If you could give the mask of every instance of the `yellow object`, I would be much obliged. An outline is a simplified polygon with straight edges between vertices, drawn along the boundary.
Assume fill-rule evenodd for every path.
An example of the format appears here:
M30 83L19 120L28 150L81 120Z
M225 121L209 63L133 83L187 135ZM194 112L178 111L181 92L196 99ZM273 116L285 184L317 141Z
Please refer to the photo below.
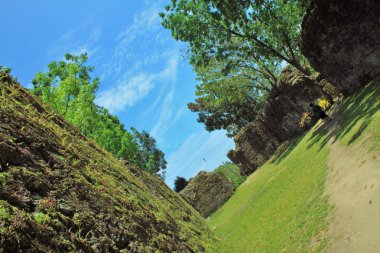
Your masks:
M318 103L321 108L326 111L327 110L331 107L331 104L328 99L324 98L323 98L319 100L319 103Z

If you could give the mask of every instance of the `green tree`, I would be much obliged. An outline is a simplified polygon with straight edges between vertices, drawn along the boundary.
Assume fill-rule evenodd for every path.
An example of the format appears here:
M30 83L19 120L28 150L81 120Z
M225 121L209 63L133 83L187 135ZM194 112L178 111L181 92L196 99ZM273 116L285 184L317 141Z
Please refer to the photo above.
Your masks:
M220 67L217 62L208 65L207 67L197 67L196 71L198 74L197 80L201 83L196 86L196 99L194 103L189 103L188 106L191 111L198 113L198 122L204 123L206 130L210 131L218 129L223 129L227 130L227 136L232 137L244 126L257 117L258 113L262 107L265 98L270 89L270 85L263 80L253 80L251 76L253 73L249 68L236 69L225 74L220 71Z
M92 131L97 108L94 103L95 94L99 87L99 78L91 80L90 73L94 67L84 65L88 58L86 53L78 56L70 54L66 54L65 59L58 62L54 61L48 65L48 73L38 72L32 81L33 87L32 92L42 98L42 100L50 104L52 108L64 116L67 120L80 128L83 134L87 135Z
M267 66L272 64L278 67L285 61L304 73L309 73L302 64L303 58L298 48L297 41L302 17L304 13L304 5L298 0L172 0L172 4L165 7L167 13L161 13L163 27L171 30L173 38L189 43L188 55L191 63L196 66L202 65L207 66L211 59L226 61L231 65L240 65L248 61L249 65L260 71L268 71Z
M78 56L70 54L66 54L64 60L58 62L54 61L49 64L47 73L39 72L32 81L33 87L32 92L38 96L71 123L79 128L84 135L92 139L102 147L114 155L153 173L157 174L163 179L165 175L166 163L163 152L157 148L155 139L146 132L139 133L137 130L133 129L133 133L127 131L117 116L113 115L105 108L94 105L95 94L99 86L99 78L91 79L90 74L93 70L93 66L86 66L87 54L82 54Z
M174 181L174 191L178 193L179 192L181 191L188 185L189 181L182 177L177 176L175 180Z
M177 40L188 42L187 57L197 73L199 84L196 90L196 101L188 105L191 110L198 113L198 121L205 123L207 130L226 129L230 137L232 135L248 122L255 118L268 92L277 86L277 77L285 63L292 65L303 73L308 74L307 65L298 47L298 40L300 25L308 0L172 0L172 4L165 7L165 13L160 13L163 27L171 30L173 37Z
M0 65L0 72L3 72L9 74L11 71L12 70L8 67L7 67Z
M134 128L132 128L132 131L139 144L138 161L138 165L148 171L156 174L162 178L165 179L166 167L167 163L165 159L164 154L161 150L157 148L156 141L149 133L144 130L141 132Z

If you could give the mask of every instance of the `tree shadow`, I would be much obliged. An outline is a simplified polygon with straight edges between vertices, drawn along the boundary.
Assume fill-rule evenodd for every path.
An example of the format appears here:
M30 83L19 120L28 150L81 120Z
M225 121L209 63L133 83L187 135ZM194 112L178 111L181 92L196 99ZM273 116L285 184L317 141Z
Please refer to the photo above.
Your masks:
M334 120L330 121L318 122L317 129L312 134L308 141L309 141L307 148L309 148L317 143L320 145L319 151L331 140L333 144L338 140L348 135L350 139L348 141L349 146L359 138L367 128L376 112L380 110L380 77L378 77L351 97L346 98L344 102L338 105L335 105L329 113Z
M324 121L320 120L317 123L315 128L309 138L307 148L308 149L314 145L318 144L319 146L318 152L325 147L325 145L331 141L333 143L349 134L351 134L348 144L350 145L362 135L372 120L372 118L376 112L380 110L380 76L372 81L358 92L350 97L346 98L341 104L334 104L328 113L332 119L331 121L325 120ZM308 133L304 133L303 135L285 142L278 147L270 162L275 164L279 164L287 157L303 138ZM354 133L351 132L355 126L357 128Z
M279 146L276 151L272 157L270 162L276 164L276 165L282 162L292 151L298 144L301 140L305 134L302 135L302 136L294 138L290 140L286 141Z

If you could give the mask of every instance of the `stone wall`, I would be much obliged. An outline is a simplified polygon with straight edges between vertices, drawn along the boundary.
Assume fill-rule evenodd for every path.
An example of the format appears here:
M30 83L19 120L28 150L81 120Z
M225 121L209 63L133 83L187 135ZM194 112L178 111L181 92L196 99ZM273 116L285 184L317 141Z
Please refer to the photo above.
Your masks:
M242 175L249 175L273 155L279 145L283 142L302 134L305 130L298 125L302 116L303 112L309 111L309 103L319 98L324 97L332 100L332 95L337 92L326 81L322 84L315 80L290 67L286 67L281 74L278 83L278 88L272 90L267 101L262 115L257 119L246 126L234 137L235 145L235 150L230 150L227 155L232 161L240 166ZM331 92L326 92L327 87L333 91Z
M300 45L302 53L306 56L313 68L321 73L323 77L335 86L345 95L351 94L368 81L380 74L380 0L315 0L311 6L303 21L302 28Z
M189 183L179 194L205 218L215 211L229 199L235 190L232 182L227 179L222 173L218 172L213 172L209 173L202 171L198 173L196 177L192 178Z

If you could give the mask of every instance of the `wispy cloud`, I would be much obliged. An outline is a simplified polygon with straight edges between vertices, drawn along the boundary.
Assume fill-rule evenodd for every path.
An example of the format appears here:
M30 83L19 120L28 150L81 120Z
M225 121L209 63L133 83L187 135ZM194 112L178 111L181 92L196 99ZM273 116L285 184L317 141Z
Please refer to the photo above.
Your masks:
M148 73L144 72L134 73L126 73L123 77L118 79L116 86L102 92L98 96L95 102L99 105L107 108L113 113L119 112L133 105L144 97L154 88L157 83L165 84L169 82L174 82L176 78L178 58L178 56L174 56L168 59L167 63L164 69L156 73ZM170 96L166 97L167 104L169 104L171 100Z
M102 30L100 26L85 24L69 31L61 35L57 39L53 44L48 51L50 55L52 55L55 59L60 57L62 58L65 53L69 53L76 54L86 53L90 56L96 53L98 50L95 46L96 43L100 38L102 34ZM78 38L82 38L79 41Z
M158 118L154 125L151 129L150 131L151 135L155 137L157 141L162 142L162 137L166 135L167 131L176 124L179 119L184 115L185 109L186 108L177 108L174 106L174 102L173 100L175 92L175 87L172 87L172 88L166 96L164 100L161 104L160 111Z
M169 186L173 186L173 183L176 176L181 176L187 178L195 176L199 171L204 170L209 171L214 169L222 162L219 158L224 157L227 162L226 152L234 146L232 139L226 138L224 131L215 131L211 133L201 130L190 135L184 143L174 152L168 157L168 165L166 178L166 182Z
M143 97L153 88L154 84L154 80L153 75L149 74L144 74L142 73L131 77L126 80L121 80L116 86L109 90L107 90L102 93L96 98L95 103L99 105L108 108L112 112L117 112L123 110L127 106L131 106L138 101Z
M102 66L103 74L100 79L112 80L116 85L100 92L96 103L107 108L113 112L120 112L132 106L139 101L144 98L155 88L158 82L161 87L161 91L169 83L174 84L176 79L179 59L180 59L179 50L177 46L171 47L162 52L162 49L167 47L162 40L158 41L156 34L162 29L159 16L160 6L153 4L147 9L138 14L133 18L133 22L117 35L115 39L117 43L112 53L110 59ZM171 104L171 98L165 95L155 102L162 103L164 98L164 104L167 105L167 110L161 113L163 117L161 121L171 113L169 108Z
M157 63L161 58L155 47L162 46L162 41L158 41L156 37L151 35L158 34L161 27L159 15L160 7L156 5L152 5L147 9L138 14L133 18L133 22L121 31L116 37L117 44L111 58L110 62L104 65L105 73L105 77L112 75L118 75L121 73L125 72L127 65L129 72L137 71L144 66ZM128 63L133 62L133 65Z
M160 7L158 6L151 6L151 8L145 10L140 13L134 17L133 24L125 29L117 36L117 40L120 40L131 41L140 35L145 33L145 31L150 30L156 30L160 28L160 19L158 15L160 11Z

